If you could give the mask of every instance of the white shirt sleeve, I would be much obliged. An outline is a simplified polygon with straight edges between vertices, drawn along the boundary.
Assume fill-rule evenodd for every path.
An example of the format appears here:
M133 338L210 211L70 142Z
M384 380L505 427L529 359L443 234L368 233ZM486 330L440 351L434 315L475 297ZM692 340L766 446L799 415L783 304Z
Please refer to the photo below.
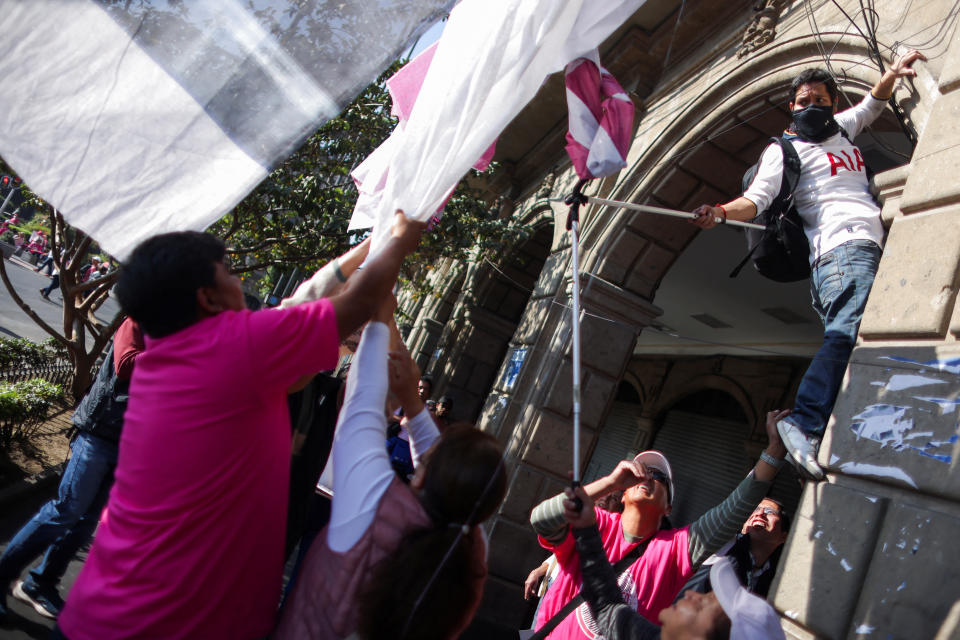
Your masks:
M758 215L767 209L778 194L782 185L783 163L783 154L780 146L776 144L771 144L763 151L755 178L743 195L756 205Z
M388 386L387 361L389 330L385 324L371 321L364 330L348 377L346 393L333 443L333 497L327 541L333 552L344 553L357 543L371 524L380 501L395 476L389 461L385 446L386 432L385 404Z
M424 408L420 413L406 421L404 426L410 437L410 449L413 466L415 467L419 466L422 454L428 450L439 437L439 431L428 409Z
M286 308L307 302L318 300L325 297L330 297L342 282L337 277L333 262L332 261L315 273L312 277L300 284L291 296L282 300L279 307Z
M852 107L836 114L835 119L840 126L845 130L851 139L855 138L865 127L870 125L884 110L886 102L875 98L869 92L861 101Z

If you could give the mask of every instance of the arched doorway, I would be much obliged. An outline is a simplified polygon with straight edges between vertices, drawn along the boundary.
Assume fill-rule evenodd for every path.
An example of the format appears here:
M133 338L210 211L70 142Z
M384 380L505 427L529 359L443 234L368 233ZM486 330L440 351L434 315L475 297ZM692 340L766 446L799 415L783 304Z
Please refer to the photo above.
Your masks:
M486 259L477 268L471 279L472 286L465 285L468 294L463 297L448 323L427 367L427 372L433 374L438 392L452 396L456 419L476 421L484 401L490 393L515 331L550 252L553 238L553 221L546 220L535 227L534 233L498 262Z
M614 400L605 422L598 435L597 442L583 473L583 483L589 483L609 473L622 460L630 458L637 453L644 437L639 431L638 421L642 411L641 398L635 388L627 382L621 380Z
M662 451L670 461L674 474L675 494L671 521L676 526L687 525L723 500L740 482L754 465L756 457L750 454L756 448L749 440L751 428L743 408L735 398L726 392L714 389L704 389L680 399L662 413L656 421L656 429L651 448ZM781 502L788 513L794 513L799 500L802 485L793 470L787 464L781 471L769 495Z

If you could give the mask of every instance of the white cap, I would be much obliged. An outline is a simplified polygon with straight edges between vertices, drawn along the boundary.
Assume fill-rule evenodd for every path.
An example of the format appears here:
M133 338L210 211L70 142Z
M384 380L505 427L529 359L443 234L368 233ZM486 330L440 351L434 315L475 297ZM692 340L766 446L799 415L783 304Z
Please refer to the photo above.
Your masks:
M711 566L710 581L718 601L731 622L730 640L785 640L785 636L776 613L772 606L765 600L750 592L742 586L728 558L724 557Z
M669 503L672 504L675 495L672 471L670 464L664 455L660 451L652 450L648 450L639 453L634 457L634 461L642 464L649 468L657 469L665 474L668 478L668 493Z

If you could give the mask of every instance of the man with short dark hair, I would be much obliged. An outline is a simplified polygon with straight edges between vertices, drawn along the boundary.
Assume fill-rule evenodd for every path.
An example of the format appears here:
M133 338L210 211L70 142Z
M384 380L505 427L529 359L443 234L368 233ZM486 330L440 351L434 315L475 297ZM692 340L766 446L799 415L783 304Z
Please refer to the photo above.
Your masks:
M801 161L801 173L793 198L810 245L811 285L815 308L825 324L824 341L800 383L793 412L779 423L778 428L791 461L804 476L819 481L825 476L815 457L840 386L879 263L884 234L879 208L870 193L863 155L851 141L883 112L886 101L890 99L897 79L917 75L910 65L926 57L913 49L893 62L861 103L838 113L838 89L832 77L822 69L807 69L793 80L789 105L794 121L783 137L792 143ZM780 191L784 160L779 145L771 144L763 153L754 179L742 197L714 206L703 204L694 211L699 217L693 222L704 229L717 225L717 219L747 221L767 209Z
M452 395L445 394L436 402L436 421L438 426L441 430L450 425L454 422L453 413L454 400Z
M418 384L418 394L422 402L426 402L432 394L433 386L433 378L429 375L425 374L420 377Z
M423 226L397 212L392 236L341 294L284 309L247 310L241 281L226 268L224 243L211 235L194 232L162 234L140 244L124 264L116 292L123 309L141 324L148 342L132 381L115 483L99 533L58 621L60 631L71 640L109 640L123 638L263 638L273 628L282 579L291 443L287 397L289 388L304 376L335 366L340 340L373 315L392 289L404 257L416 248Z

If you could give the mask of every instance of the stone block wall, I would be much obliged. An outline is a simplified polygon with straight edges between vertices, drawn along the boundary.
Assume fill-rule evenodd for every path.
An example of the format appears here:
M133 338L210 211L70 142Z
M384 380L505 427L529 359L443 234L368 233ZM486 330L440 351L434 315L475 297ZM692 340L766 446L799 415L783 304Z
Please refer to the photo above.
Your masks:
M785 555L782 572L772 592L774 605L789 618L788 635L795 638L909 638L958 637L960 627L953 611L960 598L960 579L955 569L960 560L955 541L960 530L960 429L960 359L958 299L960 276L960 130L956 125L960 110L960 43L954 35L943 61L934 62L922 74L940 73L936 88L925 97L927 116L910 164L878 178L887 195L882 214L890 229L885 249L844 383L819 454L820 463L828 470L828 481L807 488Z
M891 232L855 354L820 455L829 480L807 489L772 598L792 638L924 638L957 632L960 609L949 615L959 595L952 572L960 556L950 545L959 515L956 466L960 363L958 298L960 258L960 132L960 46L956 41L955 2L932 0L905 5L894 0L876 0L883 46L924 46L932 60L920 67L917 80L899 85L897 99L921 137L910 164L877 176L885 195L883 218ZM863 95L878 75L864 46L835 3L787 2L777 25L775 39L742 58L735 56L752 10L717 1L687 2L690 14L715 18L703 24L704 38L677 38L684 43L670 67L660 65L642 29L634 28L608 51L607 60L626 87L635 87L641 115L628 159L629 169L598 187L605 197L684 208L725 199L730 184L758 154L768 135L784 125L783 89L800 69L822 63L821 51L830 52L832 67L844 77L845 89ZM559 124L513 168L513 175L552 175L546 189L537 180L509 185L519 214L548 210L556 222L550 252L508 345L529 349L512 389L498 387L509 363L494 364L494 388L482 403L479 425L502 441L510 461L511 485L503 507L490 522L491 575L479 617L516 629L529 612L522 598L522 574L544 558L526 522L531 507L562 489L571 456L570 403L569 235L565 232L566 208L546 199L568 193L577 176L557 162L564 124ZM582 230L585 337L584 391L591 399L581 434L581 461L587 460L617 386L630 364L636 334L660 314L654 305L658 284L697 231L687 222L586 206ZM491 332L501 340L510 329L467 322L479 273L475 265L447 314L445 336L461 332L476 359L446 357L440 377L465 383L490 375L489 369L473 375L474 364L483 360ZM754 418L782 400L771 389L752 388ZM436 332L422 311L414 329L425 347ZM857 2L841 0L838 6L859 17ZM810 33L810 10L814 11L820 34ZM590 312L616 321L590 319Z

